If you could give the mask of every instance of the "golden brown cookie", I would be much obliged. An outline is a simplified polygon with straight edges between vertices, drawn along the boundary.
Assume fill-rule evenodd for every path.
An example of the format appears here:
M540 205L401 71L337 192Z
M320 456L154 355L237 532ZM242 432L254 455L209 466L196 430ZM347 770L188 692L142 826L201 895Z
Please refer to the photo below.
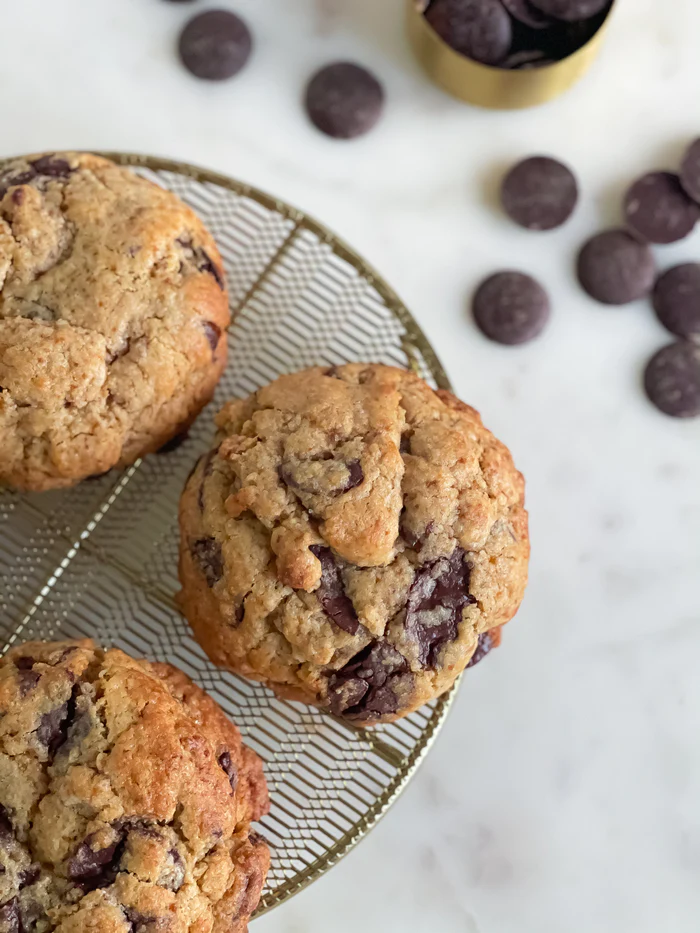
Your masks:
M415 375L387 366L354 364L330 369L317 368L282 377L246 399L228 402L218 414L218 446L199 461L185 488L180 505L181 546L180 551L181 606L202 646L215 663L269 684L282 695L320 705L359 724L396 720L448 689L472 658L479 659L497 640L489 632L508 621L519 607L526 583L529 545L523 483L508 450L483 426L477 413L447 392L433 390Z
M105 159L90 154L62 153L17 159L0 169L0 483L31 491L70 485L88 476L129 464L184 430L210 398L226 361L226 334L229 312L220 255L212 238L195 214L170 192Z
M268 800L260 759L242 744L238 730L205 693L174 667L134 660L116 648L104 652L87 641L31 642L14 647L0 662L0 930L45 933L150 933L151 929L172 932L243 933L258 902L269 863L269 851L262 838L250 830L250 822L267 812Z

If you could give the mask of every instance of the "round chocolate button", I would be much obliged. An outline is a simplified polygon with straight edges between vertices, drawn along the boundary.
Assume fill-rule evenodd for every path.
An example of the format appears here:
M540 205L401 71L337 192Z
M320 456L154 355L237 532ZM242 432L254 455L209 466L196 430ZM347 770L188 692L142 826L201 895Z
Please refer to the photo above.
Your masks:
M693 142L685 153L681 166L680 175L680 180L683 187L687 194L696 202L700 203L700 139Z
M424 15L426 19L441 38L457 52L478 62L489 65L498 65L507 57L512 41L512 22L500 0L433 0Z
M186 68L195 76L205 80L218 81L232 77L242 69L249 59L252 47L252 38L247 26L239 17L227 10L210 10L196 16L187 23L180 36L179 51L181 59Z
M667 244L683 239L691 233L700 217L700 207L685 193L678 176L669 172L661 171L647 174L633 183L626 194L624 201L624 210L627 224L642 237L652 243Z
M647 396L654 405L667 415L680 418L700 417L700 347L689 342L679 342L667 346L656 353L647 365L644 377L644 385Z
M653 255L649 247L626 230L614 229L597 234L584 245L579 254L577 268L580 284L591 297L604 304L622 305L648 295L654 285L655 275L655 265Z
M700 263L686 263L672 268L659 277L654 289L653 302L658 319L671 333L684 338L700 338Z
M542 29L551 26L553 21L552 18L546 15L539 10L528 0L501 0L502 4L515 20L533 29Z
M532 4L540 11L556 19L572 22L588 19L603 11L605 7L609 5L610 0L531 0Z
M517 345L530 341L540 334L550 318L550 302L547 294L541 285L530 276L514 271L504 271L492 275L479 286L473 298L473 314L478 327L489 339L505 345Z
M508 172L502 184L501 198L504 209L514 222L530 230L541 231L550 230L562 225L573 214L578 198L578 190L575 177L565 165L549 157L539 156L529 158L519 163Z
M307 88L305 102L308 115L317 128L333 138L348 139L363 135L373 128L381 116L384 105L384 92L381 84L370 72L358 65L348 62L338 62L324 67L313 76Z

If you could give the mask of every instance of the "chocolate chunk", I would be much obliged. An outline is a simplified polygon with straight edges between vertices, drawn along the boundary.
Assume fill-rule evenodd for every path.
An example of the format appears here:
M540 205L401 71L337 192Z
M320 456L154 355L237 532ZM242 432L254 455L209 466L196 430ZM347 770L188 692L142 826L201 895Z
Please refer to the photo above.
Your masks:
M696 202L700 203L700 139L696 139L688 148L682 160L680 172L680 181L687 194Z
M153 915L146 915L132 908L123 908L127 920L131 925L129 933L155 933L163 927L163 922ZM165 922L170 926L169 922L166 918Z
M0 804L0 842L10 840L15 838L14 830L7 810Z
M222 332L221 328L213 322L204 320L202 324L205 334L209 342L212 352L214 354L217 349Z
M458 625L462 620L462 610L468 606L476 603L476 599L469 593L470 569L465 559L464 551L458 547L449 558L441 558L423 567L417 572L408 596L404 626L406 635L417 644L419 663L424 667L436 668L441 648L458 638Z
M311 545L310 550L317 557L321 564L322 572L321 580L316 595L325 612L338 627L353 636L357 633L359 626L359 621L352 602L345 593L341 573L330 548L319 545Z
M20 914L18 898L16 897L11 900L0 907L0 929L5 933L25 933Z
M200 271L206 272L212 276L222 290L225 288L225 284L222 272L204 249L199 250L198 267Z
M684 338L700 338L700 263L686 263L672 268L659 277L655 286L653 296L653 305L659 320L671 333Z
M285 461L278 468L278 474L283 483L296 491L312 495L326 495L335 496L345 493L364 482L364 474L359 460L355 459L346 462L330 457L303 461Z
M226 774L229 779L232 791L235 792L238 781L238 774L237 769L232 760L229 751L227 749L219 755L218 760L219 764Z
M39 672L31 670L18 670L18 683L20 696L24 697L36 687L41 677Z
M553 19L539 10L528 0L501 0L503 5L513 18L524 25L537 30L546 28L552 25Z
M666 414L678 418L690 418L700 416L700 346L684 342L678 342L665 347L654 355L647 366L644 377L644 385L647 396L656 407Z
M32 864L26 869L22 871L18 874L18 882L20 889L35 883L39 878L41 874L41 866L37 864Z
M54 709L44 714L40 718L38 727L35 731L38 741L46 747L50 756L54 755L60 746L66 739L69 728L75 715L76 699L78 692L78 688L74 687L70 699Z
M37 663L35 658L28 656L22 656L15 659L14 662L16 669L25 671L32 669L35 663Z
M333 138L340 139L356 138L370 131L378 121L384 109L384 89L374 75L364 68L352 62L337 62L324 67L313 75L306 89L305 104L309 118L320 131Z
M19 172L13 174L12 171L0 174L0 198L4 196L8 190L12 187L28 184L36 177L36 171L31 167L27 170Z
M101 849L93 850L92 845L95 841L95 834L89 835L84 841L80 843L67 863L67 875L69 879L77 883L86 890L92 890L112 884L116 877L125 842L123 831L118 833L113 843Z
M336 715L352 718L365 716L368 712L379 716L395 713L398 707L398 698L395 689L408 675L408 662L394 647L385 642L375 642L362 650L342 669L329 678L329 699L331 711Z
M700 208L688 195L683 188L677 175L669 172L652 172L635 181L626 194L624 201L624 210L627 224L643 238L652 243L667 244L683 239L692 232L700 216Z
M211 588L222 578L224 570L223 558L221 546L214 537L204 537L193 541L190 546L190 550L206 579L207 584Z
M550 317L550 307L548 295L539 283L529 276L518 272L506 271L492 275L479 286L473 298L473 313L475 321L484 335L496 342L507 345L518 345L532 340L542 332Z
M185 864L179 852L176 848L172 848L167 852L172 862L172 868L170 874L161 883L170 890L176 892L181 888L184 881L186 871Z
M500 628L495 628L483 633L479 635L476 649L466 668L474 666L484 659L489 652L494 648L499 646L501 641L501 632Z
M578 189L576 179L568 167L553 158L542 156L536 156L521 161L508 172L502 184L501 199L504 210L515 223L530 230L537 231L551 230L564 224L572 214L578 201Z
M655 264L653 255L649 247L626 230L614 229L597 234L584 245L579 254L577 267L579 283L591 297L604 304L622 305L648 295L653 287L655 278Z
M424 15L428 22L444 42L459 53L473 60L489 65L498 65L506 58L512 42L512 22L500 0L433 0Z
M56 157L52 155L45 155L30 163L37 174L50 177L68 177L73 171L67 161Z
M593 17L604 10L610 4L610 0L531 0L532 5L542 12L551 17L569 22L584 20Z
M250 56L252 48L252 37L246 24L236 15L230 11L217 9L204 12L196 16L187 23L179 38L179 54L184 65L192 74L201 79L214 81L225 80L237 74L246 64Z

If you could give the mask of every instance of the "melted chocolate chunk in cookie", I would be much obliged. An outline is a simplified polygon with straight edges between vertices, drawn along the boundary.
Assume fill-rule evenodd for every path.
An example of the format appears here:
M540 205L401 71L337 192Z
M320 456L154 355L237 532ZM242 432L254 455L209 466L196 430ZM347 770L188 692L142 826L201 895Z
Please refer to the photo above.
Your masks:
M114 841L105 847L97 849L92 847L96 842L95 834L90 835L82 842L78 846L68 862L67 868L68 877L85 889L94 889L106 886L114 882L124 848L125 836L122 831L117 833Z
M439 651L447 644L455 640L458 634L458 626L462 618L462 611L466 606L476 604L476 599L469 593L470 569L462 549L457 547L451 557L439 559L423 568L417 573L410 590L406 607L405 628L407 635L418 645L418 661L424 667L437 668Z
M500 628L495 628L479 635L477 647L468 664L467 668L473 667L485 658L488 653L494 648L499 646L501 641L501 632Z
M320 562L322 570L321 580L316 594L325 612L338 627L352 635L356 634L359 628L359 622L353 604L345 592L341 573L330 548L319 545L312 545L310 549Z
M235 792L238 781L238 773L236 768L232 761L230 751L226 750L219 755L218 760L219 764L226 774L229 780L233 792Z
M75 715L76 702L78 688L74 687L71 697L61 705L41 716L36 733L37 740L47 748L49 755L53 756L62 743L66 740L69 728Z
M338 672L332 675L329 682L329 696L331 711L338 716L367 718L367 714L383 715L395 713L398 707L398 698L395 688L409 677L407 660L394 648L386 642L377 642L366 647Z
M362 483L365 477L359 460L355 459L345 462L331 457L304 461L285 461L278 467L278 475L284 484L296 491L310 495L327 495L336 496L349 491Z
M223 576L223 558L221 546L213 537L198 538L190 544L190 550L203 573L210 588L214 586Z

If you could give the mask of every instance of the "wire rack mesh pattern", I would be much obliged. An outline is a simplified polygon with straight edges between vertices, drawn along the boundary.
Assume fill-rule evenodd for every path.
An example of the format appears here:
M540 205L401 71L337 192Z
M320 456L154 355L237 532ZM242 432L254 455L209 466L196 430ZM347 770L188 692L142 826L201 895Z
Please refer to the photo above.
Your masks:
M371 269L321 226L290 207L232 180L163 160L111 154L117 159L177 193L198 212L216 236L226 265L234 320L229 337L230 361L210 409L202 414L180 447L144 459L121 473L115 471L70 490L25 495L7 491L0 492L0 634L4 651L16 641L89 636L134 654L174 662L214 695L264 760L273 805L261 828L271 844L272 865L260 912L272 908L319 876L367 832L397 796L428 749L450 706L451 693L397 724L361 731L313 709L276 699L265 687L220 671L208 662L176 608L177 499L196 456L208 448L213 435L212 412L225 398L247 394L280 374L307 366L361 360L409 366L432 383L447 387L447 380L429 345L399 300Z

